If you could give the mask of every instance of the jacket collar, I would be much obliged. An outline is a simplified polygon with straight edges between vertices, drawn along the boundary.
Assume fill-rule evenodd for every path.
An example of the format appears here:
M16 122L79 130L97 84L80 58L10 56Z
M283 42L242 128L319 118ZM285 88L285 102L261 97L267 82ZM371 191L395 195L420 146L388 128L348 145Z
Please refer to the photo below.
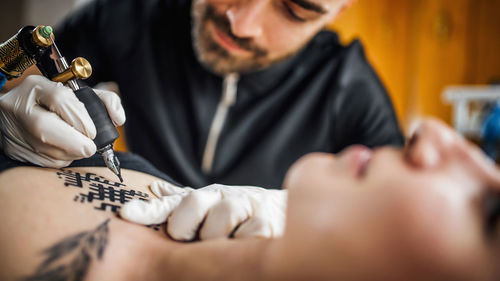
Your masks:
M296 54L284 60L274 64L264 69L240 75L240 85L246 88L253 94L263 94L267 93L278 84L280 83L289 76L292 75L294 69L299 59L301 50L298 55Z

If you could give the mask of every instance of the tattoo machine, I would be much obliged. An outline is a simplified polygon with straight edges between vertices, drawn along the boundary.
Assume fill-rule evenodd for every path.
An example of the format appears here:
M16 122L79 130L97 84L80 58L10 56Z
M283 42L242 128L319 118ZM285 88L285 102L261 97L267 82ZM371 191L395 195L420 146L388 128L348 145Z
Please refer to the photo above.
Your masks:
M109 116L104 104L90 87L80 87L78 80L90 77L92 70L90 63L85 59L81 57L74 59L69 66L67 61L61 54L55 43L51 26L25 26L19 30L19 32L7 41L0 45L0 77L8 80L19 77L26 69L35 64L42 73L46 77L53 81L63 83L70 87L74 92L76 96L85 106L96 127L97 133L95 139L93 140L96 145L98 153L102 156L107 167L123 182L120 170L120 163L113 150L113 144L119 135Z

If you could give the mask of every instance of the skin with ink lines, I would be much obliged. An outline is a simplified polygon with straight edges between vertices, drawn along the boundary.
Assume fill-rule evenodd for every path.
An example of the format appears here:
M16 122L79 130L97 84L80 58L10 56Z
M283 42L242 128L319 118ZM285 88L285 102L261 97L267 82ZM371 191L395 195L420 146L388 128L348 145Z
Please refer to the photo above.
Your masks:
M42 253L46 258L36 270L34 274L22 279L23 281L64 280L84 280L91 262L93 259L97 260L101 260L107 246L109 230L108 227L109 219L93 230L84 232L68 237L46 249Z
M125 258L123 246L118 241L138 240L138 246L146 246L138 236L151 240L153 236L165 240L164 227L156 225L147 227L127 223L118 218L111 206L119 206L129 198L148 198L152 196L146 185L159 178L134 171L124 170L123 174L126 178L126 186L122 185L116 180L116 176L102 167L52 169L29 167L18 167L0 173L0 207L2 226L0 230L0 247L2 251L0 258L0 280L18 280L23 277L33 276L45 257L42 251L56 244L62 240L82 232L93 230L100 224L109 219L109 226L110 232L108 248L115 260ZM105 252L102 266L112 262L106 259ZM89 271L91 275L95 266L91 264ZM89 202L90 196L94 199Z
M60 171L56 173L59 178L64 180L64 186L69 187L73 187L83 189L84 193L80 193L74 197L73 201L83 203L93 203L100 202L100 206L94 206L95 209L103 211L110 210L116 214L123 204L133 199L138 199L146 201L150 196L147 194L133 189L129 190L125 189L126 185L118 182L114 182L92 173L84 173L74 172L69 169L60 169Z

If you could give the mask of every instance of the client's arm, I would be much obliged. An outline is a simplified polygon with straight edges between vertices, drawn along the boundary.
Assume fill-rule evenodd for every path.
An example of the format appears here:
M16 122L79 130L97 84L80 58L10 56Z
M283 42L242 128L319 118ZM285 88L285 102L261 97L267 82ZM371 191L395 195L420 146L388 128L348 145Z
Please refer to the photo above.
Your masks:
M115 176L105 168L68 168L60 170L29 167L18 167L0 173L0 220L2 224L0 228L0 280L10 280L24 278L28 280L52 280L57 276L66 278L89 275L104 266L107 270L101 280L128 270L121 267L133 260L134 272L143 273L141 268L147 261L138 256L133 256L134 252L147 248L157 240L164 240L163 227L156 225L148 227L128 224L117 218L116 213L123 204L132 199L150 199L150 195L146 184L157 178L130 170L124 170L125 186L114 181Z
M146 186L157 178L131 170L123 170L124 185L114 181L115 177L107 168L66 168L61 170L29 167L18 167L0 173L0 220L2 224L0 231L0 280L64 280L68 279L105 280L263 280L262 267L267 255L267 248L272 240L258 239L229 240L222 239L204 243L178 243L169 240L164 233L164 226L155 225L147 227L128 223L118 218L116 214L123 204L132 199L148 199L152 196Z

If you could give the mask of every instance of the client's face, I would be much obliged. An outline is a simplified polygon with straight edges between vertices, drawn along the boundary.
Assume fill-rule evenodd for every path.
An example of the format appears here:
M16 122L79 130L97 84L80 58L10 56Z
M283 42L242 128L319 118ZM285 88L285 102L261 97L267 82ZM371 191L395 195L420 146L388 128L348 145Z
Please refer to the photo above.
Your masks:
M293 241L302 240L293 247L316 247L318 252L317 260L313 264L328 266L337 274L345 274L346 280L353 275L363 278L409 280L409 275L418 280L481 280L494 278L495 264L498 260L500 236L494 210L489 207L500 205L500 179L500 173L490 161L486 159L478 149L465 141L444 125L436 121L429 120L422 124L404 150L385 148L372 151L362 147L351 147L337 156L322 154L309 155L298 161L288 173L285 184L290 190L290 202L286 233L300 233L301 237L289 237ZM309 277L318 272L313 265ZM295 262L301 262L300 256Z

